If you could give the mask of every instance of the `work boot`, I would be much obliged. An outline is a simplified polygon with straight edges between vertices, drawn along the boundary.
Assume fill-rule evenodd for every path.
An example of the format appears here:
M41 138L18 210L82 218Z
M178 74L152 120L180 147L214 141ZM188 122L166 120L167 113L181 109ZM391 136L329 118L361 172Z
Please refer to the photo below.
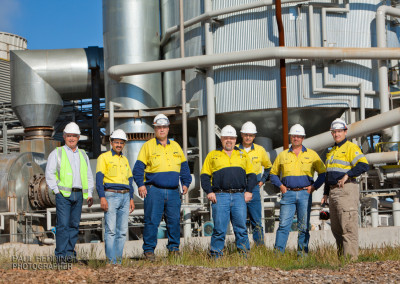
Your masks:
M145 252L144 255L145 259L152 262L155 261L155 254L153 252L149 251L150 252Z

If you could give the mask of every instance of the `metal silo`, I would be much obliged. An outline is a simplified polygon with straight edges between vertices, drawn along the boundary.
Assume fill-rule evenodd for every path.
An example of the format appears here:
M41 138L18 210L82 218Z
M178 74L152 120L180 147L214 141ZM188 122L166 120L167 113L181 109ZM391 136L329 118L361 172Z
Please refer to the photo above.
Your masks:
M159 38L160 34L159 15L159 1L123 0L103 0L103 28L105 69L120 64L129 64L154 60L159 59ZM151 74L147 75L125 77L119 82L112 79L106 74L105 81L106 105L110 108L110 102L122 104L124 109L129 110L137 110L141 109L162 107L161 74ZM128 119L116 119L115 124L115 129L119 128L124 130L128 134L129 140L125 148L127 152L127 156L131 166L135 163L138 152L145 141L141 137L145 136L147 137L153 133L152 122L151 118L130 118Z

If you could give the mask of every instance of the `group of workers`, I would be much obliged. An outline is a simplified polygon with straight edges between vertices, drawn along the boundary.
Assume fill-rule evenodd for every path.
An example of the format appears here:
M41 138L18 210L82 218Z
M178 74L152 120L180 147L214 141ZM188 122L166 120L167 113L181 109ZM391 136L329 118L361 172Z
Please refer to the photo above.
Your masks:
M246 255L250 248L246 223L249 218L255 245L264 245L261 188L268 179L281 191L279 226L274 247L276 251L284 253L294 215L297 211L298 243L298 256L306 256L308 252L312 193L325 183L324 194L321 204L329 203L332 232L336 240L339 255L345 255L354 260L358 258L358 221L359 189L355 179L368 169L368 163L359 147L346 139L347 125L342 119L335 119L331 125L331 132L335 143L327 155L325 164L314 150L302 146L306 133L300 124L293 125L289 132L291 147L280 153L272 164L265 149L254 143L257 132L256 126L251 122L246 122L241 129L242 142L236 145L237 135L235 128L227 124L221 131L221 148L211 151L206 157L201 172L201 185L211 203L214 226L210 246L210 257L219 259L223 254L228 224L232 224L238 251ZM180 222L181 196L187 193L192 179L188 163L179 144L168 138L170 120L163 114L158 114L153 121L155 137L143 144L132 171L127 159L122 152L128 139L124 130L117 129L110 136L111 150L100 155L97 160L96 185L105 222L105 251L108 264L121 264L123 251L128 229L128 217L135 207L133 196L133 180L137 185L139 194L144 200L144 220L143 243L144 258L154 261L158 229L163 215L166 223L168 241L167 248L170 255L178 255L180 243ZM88 207L92 206L94 183L90 164L86 153L77 146L80 136L79 126L72 122L65 126L63 137L66 145L57 148L49 155L46 171L46 182L56 197L56 256L59 261L76 261L75 245L77 241L83 200L87 200ZM315 171L318 175L314 182Z

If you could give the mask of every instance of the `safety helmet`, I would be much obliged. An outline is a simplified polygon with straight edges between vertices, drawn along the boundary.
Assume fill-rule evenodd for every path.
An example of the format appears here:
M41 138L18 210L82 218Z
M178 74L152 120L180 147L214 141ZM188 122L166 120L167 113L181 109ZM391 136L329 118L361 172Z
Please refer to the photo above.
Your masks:
M126 133L121 129L116 129L118 130L114 130L110 137L111 141L113 139L120 139L126 141L128 140L127 137Z
M335 130L342 129L347 130L347 125L345 121L339 118L338 118L334 120L331 124L330 130Z
M237 134L235 128L230 125L226 125L226 126L222 128L221 133L221 137L237 137Z
M71 123L68 123L65 127L63 132L67 134L75 134L79 135L81 134L79 126L74 122L69 122Z
M256 134L257 132L255 124L250 121L247 122L243 124L240 132L243 133L252 134Z
M296 124L294 125L290 128L289 135L296 135L303 136L307 135L305 134L305 130L300 124Z
M153 125L156 126L166 126L170 125L169 119L163 114L158 114L154 119L153 121Z

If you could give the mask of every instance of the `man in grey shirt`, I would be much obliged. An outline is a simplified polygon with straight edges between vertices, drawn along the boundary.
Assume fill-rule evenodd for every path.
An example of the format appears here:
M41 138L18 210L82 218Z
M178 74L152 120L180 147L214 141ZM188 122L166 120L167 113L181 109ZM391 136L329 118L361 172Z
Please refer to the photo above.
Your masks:
M72 122L65 126L63 137L66 144L62 147L58 147L50 153L47 164L45 174L47 184L56 196L56 215L57 219L56 230L56 246L55 253L58 262L75 262L76 258L75 245L78 239L79 225L81 217L82 205L83 199L87 199L87 203L89 207L93 204L93 200L92 196L94 185L92 172L90 166L89 160L85 152L77 147L80 136L80 131L79 127L76 123Z

